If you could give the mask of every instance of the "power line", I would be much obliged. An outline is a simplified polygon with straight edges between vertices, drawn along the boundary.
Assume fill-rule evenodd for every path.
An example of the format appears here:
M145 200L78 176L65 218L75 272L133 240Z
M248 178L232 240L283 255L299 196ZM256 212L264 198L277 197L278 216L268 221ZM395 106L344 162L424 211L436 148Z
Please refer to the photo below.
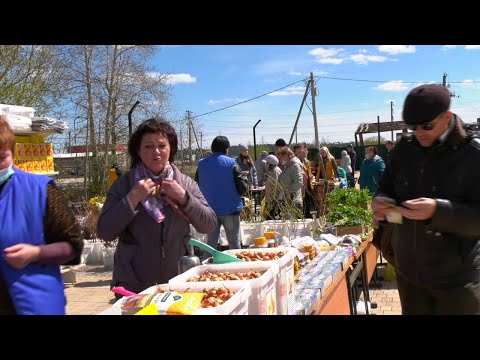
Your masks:
M305 82L307 78L300 80L290 84L277 89L258 96L248 99L238 103L234 104L215 110L195 116L192 118L197 118L206 115L221 111L226 109L246 103L257 99L268 95L277 91L283 90L284 89L301 82Z
M245 103L255 100L273 93L284 89L299 83L304 83L308 78L304 78L295 82L271 91L237 103L218 109L198 115L192 117L192 119L222 111ZM345 78L322 76L315 76L316 80L323 79L335 80L346 81L363 82L376 83L382 83L391 82L395 80L377 80L361 79ZM424 83L424 81L399 81L405 84L415 84ZM450 81L450 83L457 83L461 84L464 81ZM473 80L469 83L475 83L480 82L480 80ZM229 116L228 114L223 116ZM237 116L242 116L240 115L234 115ZM355 109L351 111L356 111Z
M406 84L418 84L425 83L425 81L418 81L386 80L372 80L364 79L342 78L334 77L320 76L316 76L316 78L321 79L328 79L332 80L349 81L361 82L378 83L383 83L395 81L396 82L400 82ZM461 84L465 82L461 81L449 81L449 83L454 83ZM472 80L472 81L468 83L475 83L480 82L480 80Z

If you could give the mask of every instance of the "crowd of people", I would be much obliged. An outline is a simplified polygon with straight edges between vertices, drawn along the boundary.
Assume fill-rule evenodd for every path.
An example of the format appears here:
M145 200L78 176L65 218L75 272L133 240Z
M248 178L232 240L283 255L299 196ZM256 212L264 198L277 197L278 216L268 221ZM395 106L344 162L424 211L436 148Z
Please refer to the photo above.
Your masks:
M195 180L184 174L174 164L178 146L177 135L172 125L164 119L151 118L141 123L129 139L130 169L123 174L115 163L110 170L106 200L98 219L97 235L107 242L117 241L111 286L122 286L133 292L139 292L153 285L166 282L177 274L177 259L192 254L190 226L207 235L207 244L217 248L222 225L231 249L240 249L240 214L245 205L243 198L250 189L264 189L263 214L266 219L312 216L316 209L314 190L317 183L339 182L344 187L357 187L355 174L357 155L352 145L347 146L338 162L325 145L312 162L307 159L308 151L305 144L295 144L291 149L283 139L277 139L273 152L262 151L256 162L251 158L248 146L241 144L237 158L228 157L230 142L225 136L216 136L211 145L211 153L199 161ZM389 244L396 273L403 314L480 314L480 230L477 220L480 215L480 173L472 165L480 161L480 141L450 109L450 93L441 85L429 84L416 87L406 96L402 116L410 131L397 143L386 141L387 155L382 159L376 146L367 146L357 185L373 194L372 207L376 229L374 235L382 245ZM8 122L0 116L0 211L5 218L0 224L0 244L3 255L0 259L0 314L65 314L65 298L60 266L66 264L78 264L83 247L83 237L65 197L51 178L24 172L13 166L15 139ZM403 221L391 221L389 215L393 210L400 213Z

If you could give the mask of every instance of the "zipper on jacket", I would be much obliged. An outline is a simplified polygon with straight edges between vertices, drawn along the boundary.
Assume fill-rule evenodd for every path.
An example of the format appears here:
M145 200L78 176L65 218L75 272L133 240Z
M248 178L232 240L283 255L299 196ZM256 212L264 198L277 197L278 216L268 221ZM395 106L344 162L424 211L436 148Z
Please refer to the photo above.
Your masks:
M419 170L419 180L417 184L417 188L421 190L421 187L423 184L425 169L426 166L430 161L433 155L432 155L436 148L437 147L433 147L426 155L425 153L424 159L421 166ZM417 242L417 226L418 220L414 220L414 243L415 269L415 278L417 283L419 283L419 263L418 261L419 257L417 253L418 249ZM428 197L428 194L424 195Z

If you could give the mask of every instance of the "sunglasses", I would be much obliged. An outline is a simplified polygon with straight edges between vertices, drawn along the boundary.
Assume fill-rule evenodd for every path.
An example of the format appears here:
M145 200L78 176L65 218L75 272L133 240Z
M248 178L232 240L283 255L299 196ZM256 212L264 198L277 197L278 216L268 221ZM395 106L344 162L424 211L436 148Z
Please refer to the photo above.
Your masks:
M407 125L407 128L410 130L415 131L417 128L418 127L422 129L422 130L429 131L433 130L436 124L435 121L437 120L435 119L430 122L425 124L417 125ZM437 117L437 119L445 114L444 112Z
M407 125L407 128L410 130L414 131L419 127L424 130L426 131L430 131L434 129L435 125L436 124L428 123L427 124L417 125Z

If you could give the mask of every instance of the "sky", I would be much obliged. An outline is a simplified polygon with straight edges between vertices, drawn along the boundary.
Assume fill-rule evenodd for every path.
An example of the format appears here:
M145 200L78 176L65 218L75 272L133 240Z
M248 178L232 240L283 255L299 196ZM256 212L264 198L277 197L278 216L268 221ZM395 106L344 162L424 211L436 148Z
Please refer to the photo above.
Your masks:
M279 138L289 141L305 91L306 79L313 73L318 94L315 98L319 139L331 142L353 142L355 131L360 124L376 122L379 115L381 121L390 121L392 116L391 106L393 101L393 120L402 120L401 111L404 99L409 90L423 83L443 83L443 74L447 74L447 84L453 96L451 110L456 113L466 122L475 122L480 116L480 45L230 45L169 45L161 47L152 64L158 72L169 75L168 80L171 86L173 117L181 118L189 110L202 128L202 146L207 149L218 134L229 137L231 145L242 143L253 145L253 127L257 121L261 120L256 129L256 144L273 143ZM293 136L293 141L313 143L315 138L311 96L309 94L299 119L297 137ZM391 133L381 133L384 138L390 138Z

